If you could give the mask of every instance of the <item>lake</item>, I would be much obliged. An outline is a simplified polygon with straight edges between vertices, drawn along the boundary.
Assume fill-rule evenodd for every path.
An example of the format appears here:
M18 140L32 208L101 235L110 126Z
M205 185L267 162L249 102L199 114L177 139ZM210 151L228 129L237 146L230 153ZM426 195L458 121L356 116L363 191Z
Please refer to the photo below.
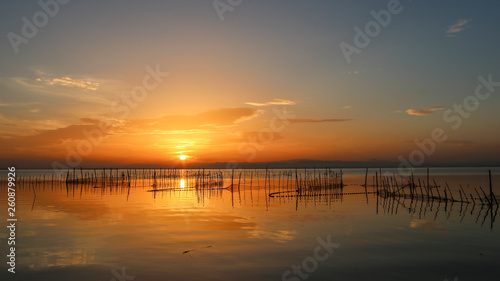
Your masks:
M0 280L100 280L104 281L141 280L427 280L498 280L500 272L500 235L496 219L498 204L488 204L490 182L487 170L492 170L492 186L494 194L500 194L500 168L431 168L428 181L426 169L417 169L411 179L409 174L399 175L395 169L368 169L347 169L252 170L121 170L74 170L53 180L51 170L17 170L16 202L15 275L8 272L8 227L6 169L2 176L0 202L3 227L0 233L2 259Z

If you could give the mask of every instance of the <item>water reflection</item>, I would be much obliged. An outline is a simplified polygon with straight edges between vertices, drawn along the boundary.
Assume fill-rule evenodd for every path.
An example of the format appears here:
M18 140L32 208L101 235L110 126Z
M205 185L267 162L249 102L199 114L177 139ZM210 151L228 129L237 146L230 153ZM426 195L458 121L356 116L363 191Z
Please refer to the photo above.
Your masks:
M382 203L377 196L377 215L379 212L379 208L382 208L384 214L396 215L399 212L407 213L413 218L417 218L420 223L416 223L415 228L425 222L427 226L432 225L432 221L436 221L439 215L447 219L453 218L463 222L466 217L472 217L475 223L483 226L486 224L493 230L495 220L498 213L499 205L493 205L479 204L468 202L461 202L457 203L453 201L449 202L440 200L410 199L403 199L396 197L383 197ZM412 221L412 227L414 227L414 223Z
M108 280L114 277L112 269L119 273L125 266L127 274L145 280L164 280L166 275L173 280L280 280L282 273L307 258L317 245L316 238L330 235L342 246L310 276L312 280L361 280L436 280L436 276L456 276L488 280L498 268L500 244L493 226L499 207L480 203L477 196L471 200L438 200L431 197L408 196L410 189L401 190L401 196L377 193L376 186L365 184L365 176L339 178L340 173L327 171L306 172L302 177L294 172L261 171L227 172L190 171L176 177L163 172L147 172L149 176L141 177L113 172L107 180L23 182L18 188L19 219L22 224L19 236L20 279L27 280ZM80 276L79 266L86 267L87 279ZM450 179L450 188L454 195L459 193L454 188ZM457 245L461 245L457 256Z
M118 181L101 186L97 186L93 183L82 183L54 181L46 182L31 182L20 186L21 189L33 191L33 201L31 210L35 210L37 194L65 190L67 198L92 198L108 196L125 196L128 202L132 189L137 197L138 190L149 193L154 200L177 199L194 199L202 207L211 200L217 199L218 204L226 193L230 202L231 208L247 205L251 206L265 204L265 211L274 210L283 206L293 205L296 212L301 208L327 208L331 209L333 204L341 203L352 198L356 201L363 196L367 204L371 205L369 201L375 202L374 206L376 214L396 215L400 212L407 213L413 218L424 221L435 220L440 216L446 219L455 218L461 222L468 217L473 217L475 223L482 226L487 225L492 229L498 212L498 205L484 203L479 195L470 200L465 196L466 200L446 199L435 196L410 196L404 193L393 193L369 191L362 186L349 184L341 184L337 174L329 176L326 172L323 178L304 179L294 182L291 174L271 178L264 173L264 177L241 181L241 173L237 182L224 186L224 180L214 179L207 173L208 182L197 179L181 178L174 178L167 181L145 179L132 181ZM58 201L52 197L48 196L43 199L45 203L41 208L77 214L79 219L86 220L93 220L98 219L110 211L109 206L102 201L83 200L75 206L71 201ZM185 216L191 209L181 209ZM228 204L228 200L223 200L221 204ZM448 196L453 196L451 190ZM253 236L263 236L258 233Z

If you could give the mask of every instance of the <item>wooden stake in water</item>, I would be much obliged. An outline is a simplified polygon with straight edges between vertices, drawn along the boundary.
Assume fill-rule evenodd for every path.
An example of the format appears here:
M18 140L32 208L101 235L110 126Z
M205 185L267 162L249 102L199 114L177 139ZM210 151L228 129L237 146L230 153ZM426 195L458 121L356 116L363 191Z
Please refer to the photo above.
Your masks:
M231 180L231 192L233 192L233 188L234 174L234 169L232 169Z
M368 168L366 168L365 178L365 182L364 186L365 190L365 194L367 202L368 203L367 187L367 182L368 172Z
M367 180L368 172L368 168L366 168L365 177L365 181L364 186L366 190L367 184Z
M492 203L484 191L480 185L479 187L481 190L483 194L485 199L489 205L492 205Z
M430 187L429 182L429 168L427 168L427 192L428 192Z
M241 206L241 194L240 190L241 176L242 172L240 170L239 177L238 186L238 190L239 202Z
M493 196L492 185L491 174L491 170L489 170L489 179L490 195L490 200L492 206L493 204Z

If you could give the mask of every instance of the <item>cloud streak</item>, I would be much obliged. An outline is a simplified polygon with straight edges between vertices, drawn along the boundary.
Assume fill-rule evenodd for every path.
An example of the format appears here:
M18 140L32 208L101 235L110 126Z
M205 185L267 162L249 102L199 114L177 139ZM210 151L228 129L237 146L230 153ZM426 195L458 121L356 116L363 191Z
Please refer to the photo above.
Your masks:
M336 122L340 122L351 121L351 119L291 119L287 120L292 124L309 123L319 123Z
M419 116L425 116L430 115L437 111L445 109L447 107L441 106L437 106L433 107L428 107L416 109L409 109L405 111L410 115Z
M446 36L451 37L456 37L456 34L459 33L465 29L467 24L472 20L470 19L464 19L466 20L459 19L456 23L448 27L447 31L446 32Z
M90 90L94 91L97 90L100 85L99 83L75 79L73 79L69 77L64 77L60 78L50 78L46 79L38 78L35 81L44 82L48 85L58 85L62 86L71 87L81 88L86 90Z
M37 79L22 77L10 77L6 78L0 78L0 87L5 86L7 91L18 91L23 94L18 96L18 99L23 99L23 104L26 99L33 100L33 96L39 99L40 95L63 98L66 100L77 100L86 103L105 105L107 108L112 101L114 96L113 89L106 89L106 91L102 91L102 83L84 81L82 80L65 80L59 81L58 78L35 78ZM93 93L88 92L88 94L78 94L82 89L85 91L92 91ZM92 83L88 85L81 84L77 81ZM72 83L74 84L72 86L68 85Z
M19 150L22 151L28 148L32 151L37 151L42 147L47 148L54 145L60 145L67 141L78 140L82 140L88 137L83 133L96 130L100 130L98 125L94 124L79 124L77 125L71 125L57 129L39 130L33 135L5 137L0 137L0 145L4 148L8 148L10 152ZM109 133L102 133L103 137L109 135Z
M124 124L123 129L127 131L127 133L140 133L147 132L149 133L157 131L165 135L169 131L183 131L200 132L213 129L235 126L238 123L249 120L259 115L260 110L252 108L224 108L213 110L191 115L166 115L152 119L147 119L129 120Z
M276 98L272 101L263 103L251 102L246 102L246 104L254 106L258 106L260 107L274 105L292 105L296 104L296 103L290 100L280 99L276 99Z

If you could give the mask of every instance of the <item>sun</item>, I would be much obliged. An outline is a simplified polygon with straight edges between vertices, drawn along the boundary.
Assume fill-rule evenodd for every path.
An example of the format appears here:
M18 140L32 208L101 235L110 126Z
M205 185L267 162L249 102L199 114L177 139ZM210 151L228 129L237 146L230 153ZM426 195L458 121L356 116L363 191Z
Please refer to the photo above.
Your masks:
M180 154L179 159L184 161L187 157L186 155L181 155Z

